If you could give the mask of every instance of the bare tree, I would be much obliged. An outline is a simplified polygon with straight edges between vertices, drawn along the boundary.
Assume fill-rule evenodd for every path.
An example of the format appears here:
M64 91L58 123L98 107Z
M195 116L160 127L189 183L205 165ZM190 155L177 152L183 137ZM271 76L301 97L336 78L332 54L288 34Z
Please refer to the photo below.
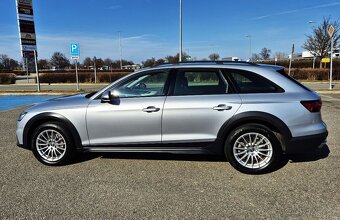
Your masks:
M120 69L120 60L116 60L112 62L112 68L115 69ZM123 58L122 63L123 66L128 65L132 65L135 63L132 61L124 60Z
M43 69L48 69L49 67L49 61L46 59L39 59L38 62L38 69L42 70Z
M156 65L156 60L153 56L152 58L146 60L142 62L142 65L145 67L151 67Z
M150 58L144 61L142 61L143 66L146 67L150 67L158 65L165 63L165 60L161 58L156 60L153 56L152 58Z
M154 64L159 65L160 65L165 63L165 59L161 58L155 61L157 62Z
M174 56L166 56L165 59L168 63L174 63L179 62L179 53L178 53ZM182 61L188 61L190 57L187 53L183 52L182 55Z
M264 60L268 60L270 58L271 50L267 48L262 48L261 52L259 53L260 57Z
M84 69L85 68L89 68L89 66L93 66L93 61L90 57L86 57L83 62Z
M253 62L261 60L261 56L259 54L255 53L253 53L251 59L252 63Z
M329 34L328 36L328 31L331 25L335 28L334 35L334 48L336 48L338 44L338 40L340 39L340 35L338 35L338 33L340 25L338 21L330 21L330 18L324 18L322 23L318 26L313 28L312 34L310 35L306 35L307 39L302 47L307 50L315 56L318 57L323 58L328 56L328 52L331 50L330 39Z
M285 59L287 57L286 53L282 52L276 52L275 55L275 57L279 60Z
M8 57L8 56L4 54L0 54L0 69L4 69L11 70L17 69L19 66L19 62L13 59Z
M50 62L52 66L54 66L59 69L64 69L69 66L70 66L70 62L63 53L59 52L55 52L52 56Z
M104 65L111 67L109 66L111 66L113 62L112 59L108 58L107 57L104 61Z
M213 53L208 56L211 61L215 61L219 59L220 57L221 56L217 53Z
M96 68L100 68L104 66L104 60L103 62L102 58L98 58L95 60L96 64Z

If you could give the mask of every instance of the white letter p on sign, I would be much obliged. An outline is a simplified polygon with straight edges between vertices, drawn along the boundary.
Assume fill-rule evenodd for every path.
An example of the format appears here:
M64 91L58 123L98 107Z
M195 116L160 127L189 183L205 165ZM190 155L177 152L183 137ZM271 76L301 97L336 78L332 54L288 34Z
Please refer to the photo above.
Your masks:
M73 53L77 48L77 45L76 44L72 44L71 49Z

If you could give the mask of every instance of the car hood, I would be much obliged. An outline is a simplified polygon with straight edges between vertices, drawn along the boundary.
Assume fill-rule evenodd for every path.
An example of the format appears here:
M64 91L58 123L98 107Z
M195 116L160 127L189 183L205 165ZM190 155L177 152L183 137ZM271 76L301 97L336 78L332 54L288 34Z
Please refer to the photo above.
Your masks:
M41 103L36 104L26 110L27 111L31 112L36 111L49 111L63 109L71 109L78 108L87 107L88 103L89 103L90 99L86 98L86 94L76 94L78 95L74 95L59 97L48 100Z

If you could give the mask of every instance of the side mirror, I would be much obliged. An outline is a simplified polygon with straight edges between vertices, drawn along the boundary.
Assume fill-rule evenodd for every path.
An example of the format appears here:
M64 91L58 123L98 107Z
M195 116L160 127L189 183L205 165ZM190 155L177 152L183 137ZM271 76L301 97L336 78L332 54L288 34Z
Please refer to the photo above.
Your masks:
M111 100L116 100L120 98L120 94L119 91L115 90L113 90L113 92L111 94Z
M101 98L101 102L104 103L111 103L112 101L119 100L119 92L115 90L111 93L111 91L107 91L102 94Z
M107 91L103 93L101 97L101 103L107 103L111 102L111 91Z

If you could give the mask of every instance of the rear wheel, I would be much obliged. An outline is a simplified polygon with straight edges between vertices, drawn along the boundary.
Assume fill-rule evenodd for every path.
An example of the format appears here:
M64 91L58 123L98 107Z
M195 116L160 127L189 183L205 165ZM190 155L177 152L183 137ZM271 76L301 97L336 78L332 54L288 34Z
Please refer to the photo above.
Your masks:
M70 137L67 131L61 123L55 122L45 123L39 126L34 132L32 142L32 150L36 158L41 162L48 165L61 165L67 163L70 159L73 153L73 145Z
M279 142L276 137L272 131L266 127L259 124L248 124L239 127L232 131L226 141L225 146L225 152L228 159L232 166L238 170L244 173L254 174L263 173L267 172L273 169L278 163L280 159L282 152L280 147Z

